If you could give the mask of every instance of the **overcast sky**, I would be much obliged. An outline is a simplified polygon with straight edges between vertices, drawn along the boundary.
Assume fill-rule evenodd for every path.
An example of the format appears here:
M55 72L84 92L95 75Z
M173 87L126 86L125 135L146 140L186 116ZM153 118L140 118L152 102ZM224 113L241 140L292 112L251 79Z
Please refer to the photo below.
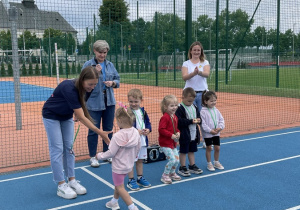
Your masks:
M84 40L86 35L86 27L93 28L93 15L96 14L96 22L99 23L98 9L102 4L102 0L35 0L35 3L40 10L53 11L59 12L78 32L78 37L80 41ZM300 0L281 0L281 15L280 30L284 32L288 29L293 29L294 26L295 33L299 33L300 29ZM277 0L262 0L254 18L255 20L254 27L263 25L268 29L277 27ZM152 20L155 11L166 13L173 13L173 0L138 0L139 9L138 7L139 17L143 18L147 21ZM216 14L216 0L192 0L193 4L192 15L194 21L199 15L205 14L214 19ZM251 19L259 0L229 0L229 10L234 11L239 8L247 12ZM185 0L176 0L175 9L176 14L181 18L185 18ZM129 5L130 21L137 19L137 0L128 0ZM220 0L220 12L226 8L226 0ZM7 0L10 2L21 2L21 0Z

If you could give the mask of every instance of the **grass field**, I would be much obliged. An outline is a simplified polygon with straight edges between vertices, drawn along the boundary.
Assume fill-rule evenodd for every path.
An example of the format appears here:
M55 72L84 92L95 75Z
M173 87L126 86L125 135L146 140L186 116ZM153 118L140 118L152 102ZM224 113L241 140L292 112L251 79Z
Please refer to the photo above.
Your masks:
M226 85L225 80L225 71L218 71L218 91L223 92L238 93L256 95L261 95L282 97L295 98L300 98L300 67L287 68L281 67L279 72L279 88L276 87L276 68L258 69L253 69L233 70L231 73L232 78ZM184 87L184 82L181 77L181 72L177 70L174 81L174 71L169 71L167 72L159 72L158 75L149 72L145 73L120 73L121 81L122 83L147 85L151 86L174 87L179 88ZM207 79L209 88L215 90L215 82L216 72L213 72L210 78Z

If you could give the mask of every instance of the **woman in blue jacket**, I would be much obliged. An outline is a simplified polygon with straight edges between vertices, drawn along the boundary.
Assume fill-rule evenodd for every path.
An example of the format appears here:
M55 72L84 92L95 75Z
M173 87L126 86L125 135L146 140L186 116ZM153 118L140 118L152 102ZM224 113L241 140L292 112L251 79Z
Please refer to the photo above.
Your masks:
M118 73L114 66L110 61L106 60L106 57L109 50L110 49L108 43L104 40L97 40L93 45L93 49L95 57L85 63L82 68L83 69L88 66L95 66L100 73L97 85L87 101L87 108L91 117L94 119L96 128L100 128L101 120L102 118L102 127L103 131L110 131L113 129L113 125L115 109L116 100L115 100L113 88L119 88L120 82L120 78ZM99 163L95 156L97 151L98 141L98 135L93 131L90 128L88 134L87 138L90 158L90 163L92 167L99 167ZM108 151L108 146L103 140L103 152ZM112 133L108 135L111 140L112 137Z

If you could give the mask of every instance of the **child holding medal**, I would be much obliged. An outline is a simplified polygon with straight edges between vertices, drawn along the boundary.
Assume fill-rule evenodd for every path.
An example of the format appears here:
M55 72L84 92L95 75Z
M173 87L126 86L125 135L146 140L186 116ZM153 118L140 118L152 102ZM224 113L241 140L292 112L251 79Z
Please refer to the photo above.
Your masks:
M175 113L178 119L178 128L181 134L179 139L180 147L179 153L180 165L178 172L181 176L190 176L191 173L198 174L204 173L201 169L196 166L195 161L195 157L194 153L198 151L197 146L200 142L200 134L199 127L200 126L196 125L201 123L200 113L196 105L192 104L196 97L196 93L193 88L188 87L183 90L182 95L182 101L179 105ZM186 166L186 154L188 157L189 162L188 169Z
M144 178L143 173L143 163L146 158L147 160L147 155L148 137L147 137L152 130L150 121L147 113L144 108L140 106L142 101L143 101L143 96L141 90L137 89L131 89L128 93L128 100L130 108L134 114L136 119L134 123L134 126L138 131L140 135L141 147L139 154L135 161L136 165L136 167L137 179L134 178L134 169L132 169L132 171L128 173L128 178L129 178L127 186L130 190L136 191L140 189L139 186L146 188L151 187L151 184Z
M215 167L216 168L220 170L223 170L224 168L220 162L219 163L220 147L220 131L224 129L225 128L225 124L224 119L222 115L219 110L215 107L216 105L217 97L214 91L209 91L207 90L203 92L202 97L202 106L203 106L200 113L201 115L202 122L201 127L202 134L204 138L207 147L206 148L207 169L210 171L215 171ZM213 144L215 148L214 151L214 164L212 164L211 159L211 147Z

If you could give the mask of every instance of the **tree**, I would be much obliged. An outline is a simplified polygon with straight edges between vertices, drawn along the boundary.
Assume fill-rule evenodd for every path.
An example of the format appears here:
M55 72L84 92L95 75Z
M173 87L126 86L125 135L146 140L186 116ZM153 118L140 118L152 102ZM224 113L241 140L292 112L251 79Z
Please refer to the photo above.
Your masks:
M107 0L103 0L103 4L100 6L99 11L99 16L102 24L106 26L109 26L109 24L113 24L114 21L121 22L129 22L128 15L129 17L129 7L128 3L125 2L125 0L113 0L115 1Z
M63 31L52 29L54 28L49 28L44 30L43 39L43 47L46 52L49 52L49 42L51 45L51 53L53 53L55 49L55 43L57 43L57 47L58 49L60 48L65 49L65 45L66 45L65 41L65 37L62 32ZM50 32L50 36L49 38L49 34Z
M40 46L40 42L35 33L31 34L31 32L27 30L25 30L25 31L18 39L18 48L20 49L24 49L24 41L25 43L25 49L38 49ZM24 39L23 41L23 37L24 35Z
M248 14L240 9L237 9L237 10L233 12L229 12L228 17L229 15L228 34L228 39L230 40L229 44L229 48L234 49L234 48L243 47L247 46L247 42L245 38L243 40L242 38L246 31L246 38L250 33L250 29L254 22L252 21L249 28L247 28L249 24L250 19ZM226 42L225 44L226 36L226 10L223 10L220 15L219 22L219 48L226 48ZM213 32L215 35L216 29L216 23L214 20L213 27Z
M10 30L6 31L0 31L0 49L5 50L10 50L12 49L11 40L11 34Z

